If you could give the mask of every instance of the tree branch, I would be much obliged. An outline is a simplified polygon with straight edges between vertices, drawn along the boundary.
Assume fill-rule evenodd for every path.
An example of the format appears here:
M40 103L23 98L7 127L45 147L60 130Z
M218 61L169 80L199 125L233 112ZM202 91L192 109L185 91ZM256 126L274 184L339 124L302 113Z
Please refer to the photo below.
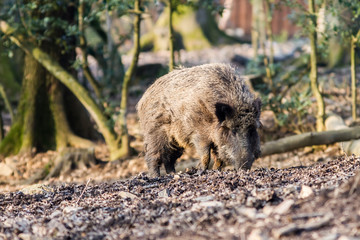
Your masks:
M318 132L311 132L292 136L283 138L275 141L271 141L264 144L261 149L262 153L262 157L269 155L291 151L300 148L308 146L317 145L324 145L347 141L360 138L360 127L354 127L352 128L337 130Z

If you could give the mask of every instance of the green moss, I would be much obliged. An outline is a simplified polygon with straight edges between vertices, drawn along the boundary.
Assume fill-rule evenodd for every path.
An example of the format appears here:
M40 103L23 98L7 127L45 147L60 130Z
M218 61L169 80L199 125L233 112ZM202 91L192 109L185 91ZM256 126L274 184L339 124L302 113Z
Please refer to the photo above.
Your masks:
M0 146L0 153L5 156L8 156L12 154L17 154L20 150L22 143L22 125L23 127L22 121L17 121L17 122L13 124L9 132L5 137L3 141L1 141Z
M173 23L175 31L181 34L183 43L187 51L188 50L195 50L207 48L211 46L211 44L205 35L201 27L196 18L196 13L193 8L186 6L182 5L178 7L178 11L174 13L173 18Z

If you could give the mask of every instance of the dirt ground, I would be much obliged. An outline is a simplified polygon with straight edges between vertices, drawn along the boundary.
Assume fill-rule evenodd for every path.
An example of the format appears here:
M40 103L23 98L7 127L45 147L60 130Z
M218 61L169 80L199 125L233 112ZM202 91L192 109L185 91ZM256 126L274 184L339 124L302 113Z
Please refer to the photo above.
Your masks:
M291 152L264 157L255 161L250 171L232 171L231 166L222 171L202 171L194 169L199 161L188 152L177 162L175 175L165 175L163 170L161 178L149 179L146 175L146 164L141 154L142 148L142 138L134 108L140 96L130 92L130 112L128 116L129 132L132 138L131 146L139 153L127 160L107 163L108 152L104 143L98 143L94 151L98 163L90 166L79 168L55 178L51 178L29 186L20 182L30 178L46 167L59 154L52 151L31 155L21 155L0 159L0 239L191 239L316 239L333 240L360 239L360 158L344 154L340 144L301 149ZM321 83L326 96L327 110L340 114L348 124L351 109L349 90L346 86L350 69L345 68L332 73L320 72ZM233 54L251 51L244 45L240 48L227 47L197 52L181 53L182 61L187 65L218 61L229 62ZM263 138L269 137L276 138L289 134L283 129L273 129L272 117L263 112L262 119L266 129ZM150 63L155 59L164 64L167 60L167 55L141 54L140 65ZM241 73L245 69L239 65L238 69ZM132 92L138 92L139 88L133 88ZM125 64L131 59L124 58ZM4 166L8 168L7 172L3 170Z
M216 239L360 239L360 176L358 172L360 167L360 159L353 157L341 157L327 162L320 162L308 167L293 167L284 169L262 168L251 171L203 171L192 169L172 175L167 175L151 180L143 173L126 180L104 183L37 185L14 192L0 194L0 239Z

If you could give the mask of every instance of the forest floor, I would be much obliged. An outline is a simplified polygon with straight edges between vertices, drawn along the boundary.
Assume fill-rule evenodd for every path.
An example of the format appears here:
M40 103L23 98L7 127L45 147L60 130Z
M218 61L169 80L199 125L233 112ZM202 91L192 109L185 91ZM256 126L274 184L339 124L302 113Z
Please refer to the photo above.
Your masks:
M16 192L0 194L0 239L216 239L325 239L329 240L342 239L360 239L360 159L353 157L341 157L327 162L320 162L308 167L294 167L283 169L261 168L250 171L202 171L194 169L172 175L167 175L151 179L143 173L129 179L103 183L75 184L34 185Z
M341 144L300 149L291 152L264 157L255 161L250 171L233 171L230 166L223 171L202 171L194 169L198 162L197 157L188 152L177 162L175 175L165 175L162 168L162 177L150 180L146 175L146 165L142 155L142 138L134 108L140 96L130 92L130 112L128 116L129 133L133 137L131 145L139 154L125 161L103 162L108 160L108 153L104 144L99 142L95 149L95 156L100 162L87 168L79 168L55 178L41 181L37 184L29 186L20 183L24 180L36 175L39 169L43 169L59 154L52 151L37 154L33 156L23 155L13 156L0 160L0 239L159 239L278 239L360 239L360 158L348 156L342 152ZM333 72L320 71L320 83L328 83L322 86L326 96L327 110L341 115L347 124L351 123L349 90L347 86L350 72L347 67ZM210 62L230 62L233 55L250 52L247 45L240 47L226 47L197 52L181 53L182 62L187 66ZM261 119L265 127L261 142L267 141L269 136L274 139L290 134L286 128L274 128L274 120L270 112L264 111ZM152 63L155 58L162 64L166 63L167 56L162 53L155 54L141 54L140 65ZM286 56L303 43L299 42L279 50ZM129 89L135 92L140 91L137 85ZM239 73L244 72L244 66L238 66ZM309 130L315 119L309 119ZM124 58L125 64L131 59ZM145 90L147 82L140 90Z

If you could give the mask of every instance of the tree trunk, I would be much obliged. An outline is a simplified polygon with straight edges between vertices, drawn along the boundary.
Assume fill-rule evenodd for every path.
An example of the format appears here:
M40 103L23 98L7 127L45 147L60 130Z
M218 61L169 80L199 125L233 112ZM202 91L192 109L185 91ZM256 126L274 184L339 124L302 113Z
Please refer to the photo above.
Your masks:
M45 72L39 63L30 55L26 55L25 59L24 76L22 86L22 91L16 118L10 130L10 131L0 145L0 152L5 155L16 154L19 152L26 152L30 153L34 147L36 147L36 142L35 131L39 134L44 131L36 131L36 112L37 110L36 105L41 102L39 100L46 100L44 89L45 80L43 82ZM46 103L42 103L43 111L43 115L49 112L46 108ZM52 120L50 117L49 122Z
M273 15L272 7L270 1L271 0L265 0L265 10L266 24L266 28L267 38L269 42L269 56L268 54L269 62L270 66L272 67L274 63L274 53L273 40L272 21L273 18L272 13ZM271 71L271 75L273 74Z
M252 10L251 29L251 39L253 51L253 59L256 59L258 55L259 34L258 29L258 11L256 5L256 0L253 0L251 1L252 5Z
M118 151L118 155L122 157L128 156L130 153L130 147L129 138L126 120L127 112L128 96L128 92L129 84L135 72L137 66L140 50L140 30L141 16L140 12L141 0L135 0L134 9L135 13L134 24L134 53L132 61L130 66L126 72L125 75L122 87L121 101L120 106L120 113L118 117L118 121L121 131L121 146Z
M355 121L357 118L357 101L356 74L356 62L355 58L356 40L358 40L354 37L352 37L351 40L350 52L351 64L351 87L352 97L351 95L352 101L352 119Z
M99 101L102 99L102 96L99 84L98 83L91 72L88 65L87 56L87 45L85 37L84 20L84 0L79 0L78 15L79 36L79 38L80 47L82 54L82 64L81 62L83 72L85 77L88 81L93 89L95 94Z
M316 24L315 5L313 0L309 0L308 3L309 12L311 16L310 23L310 31L309 35L311 51L310 54L310 59L311 67L310 74L309 79L310 77L312 91L316 99L317 103L317 112L316 119L317 117L316 125L317 131L322 131L326 128L324 127L325 115L325 106L324 101L319 89L318 83L317 60L317 45L316 40L317 42Z
M192 7L181 3L177 8L179 10L173 12L172 16L174 35L174 50L178 50L183 48L189 51L202 49L211 47L213 45L225 44L245 42L226 35L224 32L219 29L212 15L205 9L200 9L196 10ZM155 51L165 51L169 49L169 8L165 8L155 24L153 29L141 37L141 49L151 49Z
M4 139L4 134L5 136L4 132L3 121L2 114L2 110L0 107L0 145L3 139Z
M172 0L168 0L169 18L168 20L169 22L169 51L170 55L169 64L169 71L172 71L174 68L174 41L173 24L173 19L172 21L173 15L173 4Z
M64 106L63 95L63 87L57 79L52 75L48 72L47 77L48 84L50 85L49 91L50 107L54 120L55 133L56 149L58 150L62 150L68 146L86 148L94 146L94 144L90 141L82 138L75 135L70 127Z

